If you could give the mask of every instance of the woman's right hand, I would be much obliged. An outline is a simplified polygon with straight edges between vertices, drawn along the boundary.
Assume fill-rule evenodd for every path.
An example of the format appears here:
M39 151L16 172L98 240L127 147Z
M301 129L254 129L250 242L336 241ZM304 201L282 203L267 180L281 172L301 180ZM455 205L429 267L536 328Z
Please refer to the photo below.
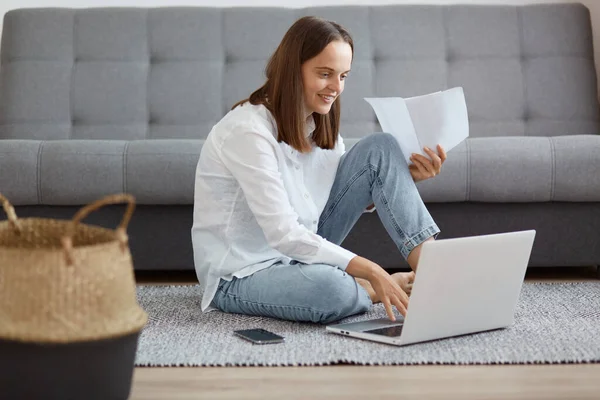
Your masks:
M346 272L355 277L366 279L371 285L376 294L377 300L383 303L390 320L395 321L395 317L391 306L395 306L402 316L406 316L408 304L408 296L404 291L385 270L378 265L360 256L356 256L351 260L346 269Z
M385 270L381 269L381 273L375 275L369 280L378 298L384 305L388 316L390 320L395 321L395 317L392 309L392 305L395 306L402 316L406 316L408 304L408 296L404 291L392 278Z

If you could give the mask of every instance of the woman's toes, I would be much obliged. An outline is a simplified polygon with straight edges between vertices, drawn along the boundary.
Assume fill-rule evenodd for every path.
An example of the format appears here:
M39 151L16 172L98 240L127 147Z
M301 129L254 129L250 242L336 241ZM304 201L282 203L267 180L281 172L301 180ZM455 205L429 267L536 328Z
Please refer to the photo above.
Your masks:
M409 272L411 273L396 273L392 274L392 276L398 285L408 294L412 289L412 284L414 280L414 272Z

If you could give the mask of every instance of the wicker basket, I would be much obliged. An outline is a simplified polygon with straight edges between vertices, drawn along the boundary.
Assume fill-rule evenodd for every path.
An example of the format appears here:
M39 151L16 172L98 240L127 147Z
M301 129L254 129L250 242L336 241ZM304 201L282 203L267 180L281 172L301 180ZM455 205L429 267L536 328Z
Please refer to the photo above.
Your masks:
M147 315L137 302L135 282L126 229L135 208L135 198L127 194L118 194L105 197L79 210L71 221L39 218L17 218L14 209L6 198L0 194L0 202L9 219L0 222L0 339L20 342L39 343L68 343L90 341L120 337L140 331L147 321ZM118 228L114 230L80 223L88 214L106 205L128 202L125 214Z

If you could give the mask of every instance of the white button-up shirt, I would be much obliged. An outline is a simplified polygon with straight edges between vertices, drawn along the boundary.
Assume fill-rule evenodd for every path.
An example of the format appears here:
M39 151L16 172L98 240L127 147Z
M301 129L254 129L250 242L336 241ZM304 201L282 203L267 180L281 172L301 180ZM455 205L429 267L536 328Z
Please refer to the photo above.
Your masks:
M202 148L196 170L192 235L195 267L199 281L204 290L201 309L208 312L220 279L242 278L281 261L296 260L307 264L322 263L345 269L355 254L317 235L318 219L327 202L335 177L340 158L346 149L340 136L334 150L324 150L315 145L310 153L300 153L285 143L277 141L277 126L272 114L263 106L246 103L231 111L213 127ZM311 135L314 129L314 122L310 116L306 135Z

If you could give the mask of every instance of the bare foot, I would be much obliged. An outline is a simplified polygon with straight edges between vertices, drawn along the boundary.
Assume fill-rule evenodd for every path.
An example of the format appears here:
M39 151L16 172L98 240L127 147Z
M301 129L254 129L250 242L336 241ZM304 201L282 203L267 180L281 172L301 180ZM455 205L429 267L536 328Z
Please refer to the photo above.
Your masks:
M415 276L415 271L404 273L395 273L391 275L395 282L410 296ZM372 303L379 303L380 301L376 293L372 287L369 281L361 278L355 278L358 284L360 284L366 290L370 297Z
M369 281L361 278L355 278L355 279L359 285L360 284L367 292L368 293L371 300L374 304L379 302L379 300L374 290Z
M415 278L415 271L409 272L401 272L392 274L391 276L400 287L406 292L409 297L412 290L413 283Z

